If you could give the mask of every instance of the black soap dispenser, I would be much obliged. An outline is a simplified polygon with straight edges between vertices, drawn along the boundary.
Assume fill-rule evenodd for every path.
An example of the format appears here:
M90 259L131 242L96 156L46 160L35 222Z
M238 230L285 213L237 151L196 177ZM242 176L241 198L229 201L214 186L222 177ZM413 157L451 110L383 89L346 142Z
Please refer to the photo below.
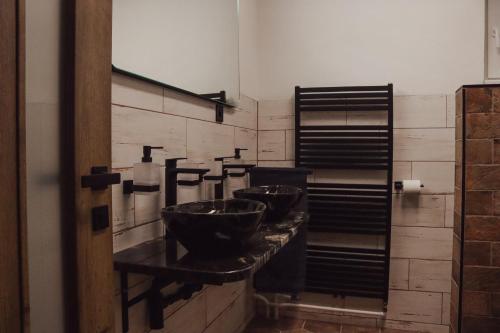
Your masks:
M160 185L161 177L161 173L160 165L152 162L151 153L152 149L164 149L161 147L143 146L143 153L142 162L134 164L133 176L134 180L134 186L140 187L143 186L146 188ZM155 192L143 192L139 190L134 192L135 194L144 195L148 194L152 194Z

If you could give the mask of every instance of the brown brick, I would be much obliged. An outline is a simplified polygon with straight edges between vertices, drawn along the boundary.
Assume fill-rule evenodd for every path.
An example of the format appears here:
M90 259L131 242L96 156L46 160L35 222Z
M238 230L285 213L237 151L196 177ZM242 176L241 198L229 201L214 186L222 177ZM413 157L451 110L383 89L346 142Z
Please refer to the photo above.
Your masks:
M500 268L488 267L466 266L466 264L463 268L463 290L470 291L481 291L500 292Z
M500 241L500 217L480 216L466 216L465 220L464 233L464 240L490 241Z
M462 165L455 165L455 187L459 189L461 189L462 185L462 173L463 169Z
M500 267L500 243L491 243L491 260L491 265L496 267Z
M487 191L467 191L465 201L465 214L472 215L493 215L493 192Z
M457 261L455 262L460 263L461 259L461 244L460 240L457 235L455 235L453 236L452 255L452 260Z
M461 214L462 202L462 191L457 187L455 187L454 196L454 210L457 214Z
M463 264L466 265L489 266L491 261L491 244L492 243L488 242L464 241L463 260Z
M458 333L458 321L459 323L458 314L458 309L452 308L450 311L450 331L454 333Z
M500 165L487 165L483 166L468 166L466 169L466 190L495 190L500 189Z
M474 317L464 316L462 322L462 333L493 333L500 332L500 319L493 318L479 317Z
M463 118L462 116L458 116L455 120L455 139L458 140L462 140L463 138ZM457 112L459 112L458 110L457 108Z
M491 296L491 314L496 317L500 317L500 294L498 293L492 293Z
M463 308L464 315L490 315L490 294L483 292L478 292L464 291L462 300Z
M494 142L493 160L493 163L498 164L500 164L500 139L495 139Z
M472 140L468 139L466 142L466 162L468 165L475 164L492 164L493 146L493 139L484 139ZM457 160L462 155L456 155Z
M462 238L462 224L461 215L459 215L456 211L454 214L454 225L453 230L455 235L460 239Z
M492 111L495 112L500 112L500 88L491 88L492 94Z
M461 141L456 141L455 146L455 165L460 165L464 162L462 161L463 155L463 142ZM470 141L477 141L475 140L467 140Z
M452 280L451 283L451 294L450 299L452 307L454 307L458 308L459 298L459 291L458 282L454 280Z
M491 114L479 113L466 114L466 139L486 139L493 138L495 130L494 128L493 119Z
M460 279L460 263L454 260L452 262L452 279L456 280L454 281L459 281Z
M467 88L465 91L465 100L466 106L465 108L467 113L483 113L492 111L492 92L490 88Z
M493 206L495 216L496 215L500 215L500 191L496 191L494 194L494 201Z

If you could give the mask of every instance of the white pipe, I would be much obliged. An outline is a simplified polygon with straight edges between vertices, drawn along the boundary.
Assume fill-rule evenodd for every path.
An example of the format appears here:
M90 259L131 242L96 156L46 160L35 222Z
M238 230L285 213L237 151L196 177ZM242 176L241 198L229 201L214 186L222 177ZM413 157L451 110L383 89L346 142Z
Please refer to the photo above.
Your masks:
M333 307L313 305L292 303L283 303L269 302L266 297L255 293L254 297L265 302L266 304L266 316L269 317L269 307L271 306L279 309L281 307L288 307L301 309L320 310L324 310L340 312L354 314L367 315L381 317L385 317L385 312L381 311L373 311L350 309Z
M254 297L255 299L263 301L265 305L266 317L267 318L269 318L270 314L270 303L267 299L267 298L259 294L254 294Z

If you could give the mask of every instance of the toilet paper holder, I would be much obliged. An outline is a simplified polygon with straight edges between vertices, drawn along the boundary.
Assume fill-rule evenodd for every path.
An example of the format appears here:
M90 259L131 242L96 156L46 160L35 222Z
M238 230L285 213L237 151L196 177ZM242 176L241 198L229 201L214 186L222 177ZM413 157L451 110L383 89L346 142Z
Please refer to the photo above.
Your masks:
M395 180L394 185L395 190L400 191L404 190L403 189L403 181L396 181ZM420 187L423 188L424 186L424 184L421 184Z

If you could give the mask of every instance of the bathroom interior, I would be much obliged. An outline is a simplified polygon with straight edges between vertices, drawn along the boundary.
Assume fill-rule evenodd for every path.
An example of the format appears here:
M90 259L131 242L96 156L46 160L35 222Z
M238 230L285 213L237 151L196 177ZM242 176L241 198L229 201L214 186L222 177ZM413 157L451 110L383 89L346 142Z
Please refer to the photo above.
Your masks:
M5 181L0 198L0 333L156 333L500 333L500 0L69 0L1 0L0 5L0 106L0 175Z

